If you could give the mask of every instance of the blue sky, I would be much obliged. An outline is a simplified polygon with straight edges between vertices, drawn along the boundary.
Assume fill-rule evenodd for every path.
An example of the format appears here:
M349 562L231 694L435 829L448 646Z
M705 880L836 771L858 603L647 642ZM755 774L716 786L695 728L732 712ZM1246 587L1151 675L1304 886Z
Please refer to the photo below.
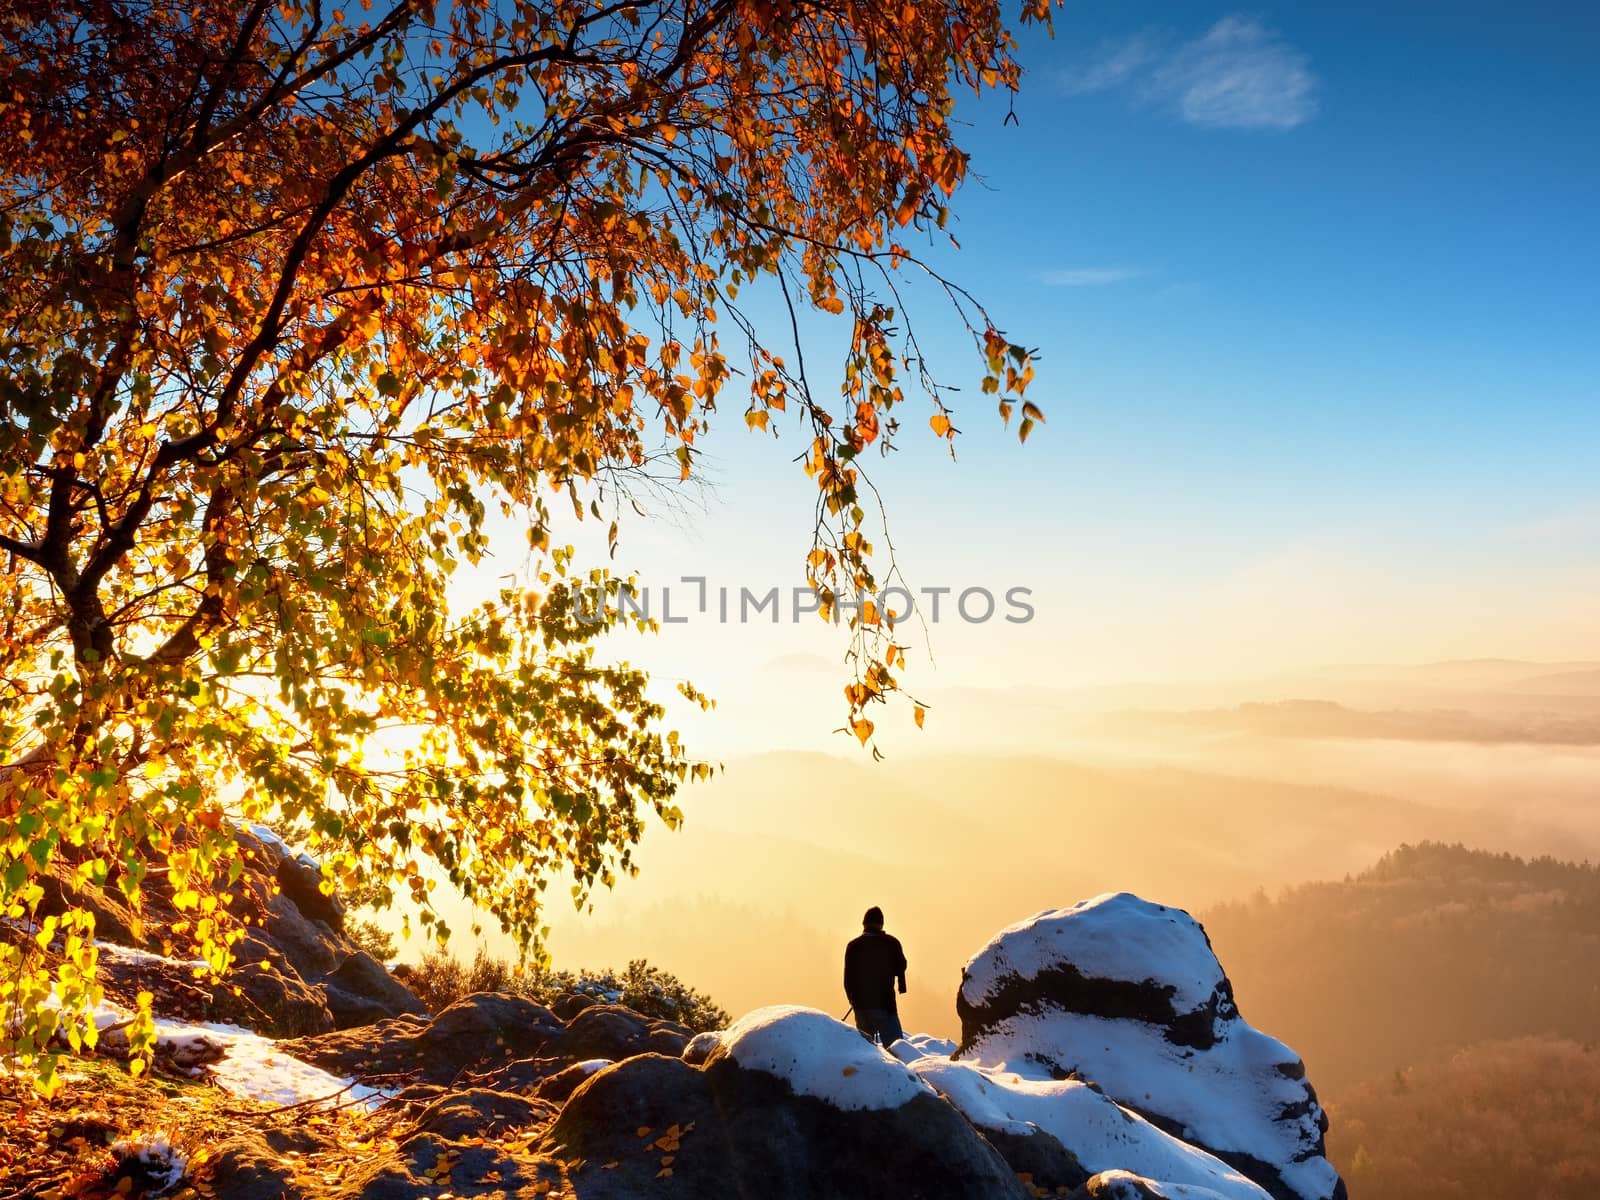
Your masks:
M932 244L931 261L982 297L1007 332L1044 353L1033 393L1050 420L1024 449L971 390L960 412L959 464L951 466L913 405L900 454L880 469L902 563L915 582L1035 587L1040 619L1025 628L940 626L932 645L946 681L1033 682L1238 675L1343 660L1418 660L1485 655L1600 658L1600 234L1600 7L1585 5L1228 5L1071 3L1057 14L1055 39L1027 33L1020 53L1028 74L1011 125L1002 99L963 107L975 180L955 201L960 253ZM626 530L618 561L666 582L681 573L762 585L795 581L808 540L811 486L789 461L802 444L747 436L731 402L707 448L709 507L678 526ZM837 653L825 630L675 631L638 656L667 670L715 659L751 670L778 653ZM977 381L938 300L926 295L918 316L926 343L950 347L943 375ZM828 393L835 383L812 353L813 381Z
M1150 449L1180 457L1195 441L1228 440L1258 473L1271 455L1304 490L1332 484L1354 505L1364 487L1425 502L1434 485L1473 508L1562 502L1590 484L1600 343L1600 243L1592 210L1600 193L1600 9L1475 11L1471 6L1395 5L1284 6L1246 11L1180 6L1070 5L1052 42L1031 39L1024 52L1032 69L1015 128L993 130L989 112L974 113L974 155L994 191L965 194L960 232L989 294L1008 286L997 261L1036 263L1022 292L1045 325L1042 336L1080 395L1113 397L1132 421L1156 420L1168 434ZM1520 493L1490 497L1510 470ZM1097 424L1117 423L1116 414L1090 410Z

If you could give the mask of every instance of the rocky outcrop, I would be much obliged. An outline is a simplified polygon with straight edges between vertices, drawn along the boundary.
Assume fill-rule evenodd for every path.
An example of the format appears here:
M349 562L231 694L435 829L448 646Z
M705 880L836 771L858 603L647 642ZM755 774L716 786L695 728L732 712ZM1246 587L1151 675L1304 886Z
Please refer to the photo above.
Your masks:
M240 945L247 956L218 982L198 960L183 960L108 943L99 946L100 980L108 996L131 1007L140 991L149 991L155 998L155 1010L169 1018L219 1022L246 1027L271 1037L292 1037L327 1032L334 1027L321 990L305 983L270 947L247 938Z
M1079 1079L1028 1078L1003 1066L993 1068L949 1058L932 1049L900 1043L894 1049L920 1079L932 1086L991 1140L1015 1170L1028 1172L1036 1182L1053 1190L1083 1185L1092 1174L1127 1168L1141 1178L1177 1188L1204 1189L1204 1195L1231 1200L1269 1200L1266 1191L1215 1156L1176 1137L1111 1099L1095 1084Z
M320 980L327 1006L336 1027L342 1029L371 1024L406 1014L423 1015L427 1010L414 993L393 978L383 965L363 950L347 956L335 969Z
M486 1072L502 1066L509 1060L528 1058L565 1031L563 1024L548 1010L522 997L496 993L477 993L453 1004L430 1021L409 1014L368 1027L352 1029L286 1043L285 1051L332 1072L360 1078L404 1076L444 1085L470 1074Z
M450 1140L484 1137L549 1124L559 1110L555 1105L532 1100L503 1092L481 1088L473 1088L447 1094L426 1107L416 1119L416 1130Z
M1279 1200L1344 1200L1344 1185L1325 1156L1326 1119L1300 1060L1288 1047L1254 1029L1240 1016L1231 987L1200 925L1187 914L1125 893L1098 897L1069 909L1046 912L1001 932L967 965L956 1004L963 1028L958 1060L992 1071L1011 1071L1031 1080L1091 1080L1112 1099L1185 1143L1214 1155Z
M262 924L263 936L303 978L311 979L330 973L357 948L325 922L309 919L286 895L273 895L265 906L265 918Z
M675 1057L681 1054L693 1034L691 1030L674 1022L645 1017L621 1005L600 1003L581 1007L571 1016L559 1042L546 1050L579 1060L604 1058L617 1060L645 1053L658 1053Z
M997 1152L960 1114L844 1025L834 1022L833 1045L824 1049L832 1069L851 1070L851 1057L862 1047L882 1060L881 1070L902 1072L901 1087L883 1089L875 1076L864 1088L875 1102L869 1107L854 1107L786 1075L741 1062L738 1038L724 1044L702 1068L662 1055L643 1055L600 1070L573 1094L539 1149L541 1153L569 1165L577 1194L595 1200L619 1200L646 1195L682 1200L759 1195L775 1200L875 1198L891 1195L929 1200L1023 1197L1031 1194ZM827 1020L824 1014L789 1009L779 1020ZM871 1073L858 1066L840 1082Z
M1012 1130L984 1128L980 1131L1019 1178L1050 1195L1059 1195L1087 1181L1088 1175L1078 1157L1050 1133L1036 1129L1024 1133Z
M146 887L146 919L142 923L101 890L76 888L56 880L54 892L47 889L46 903L88 905L94 910L108 995L130 1005L139 991L151 991L158 1011L172 1017L237 1024L274 1038L308 1036L426 1011L423 1004L380 963L359 948L342 932L343 906L321 891L321 872L303 856L293 854L266 829L237 831L246 869L223 899L228 908L249 921L243 937L234 947L234 966L218 981L209 976L200 964L174 957L162 934L179 918L164 879L152 880Z
M70 909L86 909L94 915L96 936L101 940L133 948L146 948L144 924L134 912L106 889L84 886L75 878L75 872L66 863L52 862L50 868L39 875L36 881L42 892L37 909L38 916L58 916Z
M565 1017L519 996L491 993L469 996L429 1019L415 1012L281 1043L282 1050L338 1074L382 1086L399 1112L383 1151L344 1172L334 1193L283 1175L270 1144L248 1136L220 1147L210 1186L214 1194L280 1200L422 1200L447 1188L456 1197L557 1194L584 1199L825 1200L894 1196L936 1200L1009 1200L1046 1195L1082 1200L1342 1200L1344 1188L1321 1153L1325 1122L1297 1058L1244 1022L1202 929L1186 914L1124 894L1041 915L1004 931L967 965L958 1002L964 1032L960 1044L918 1035L883 1050L824 1012L790 1007L759 1010L715 1033L698 1033L597 998L563 1004ZM379 995L381 964L348 956L331 975ZM259 963L295 970L263 934Z
M323 990L308 984L295 973L268 960L236 966L212 992L211 1018L245 1027L272 1037L295 1037L324 1033L336 1027Z
M299 1168L309 1156L327 1157L337 1147L316 1135L296 1130L241 1134L216 1147L201 1179L205 1193L223 1200L433 1200L446 1195L462 1200L564 1194L561 1168L553 1162L484 1141L516 1130L500 1120L526 1114L503 1099L473 1093L428 1110L394 1148L376 1153L352 1165L335 1182Z
M230 1200L282 1200L303 1195L297 1187L294 1158L329 1148L329 1144L310 1134L297 1130L270 1130L263 1133L246 1133L224 1142L215 1155L207 1182L212 1195Z

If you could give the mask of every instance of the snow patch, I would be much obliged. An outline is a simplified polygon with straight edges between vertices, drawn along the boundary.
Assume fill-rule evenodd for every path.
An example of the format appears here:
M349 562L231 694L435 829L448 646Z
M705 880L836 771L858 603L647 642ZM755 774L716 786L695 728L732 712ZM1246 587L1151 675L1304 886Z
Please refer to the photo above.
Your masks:
M687 1043L682 1053L682 1057L691 1060L697 1059L702 1060L722 1043L723 1035L721 1031L704 1031L694 1035Z
M814 1097L843 1110L896 1109L920 1094L932 1094L932 1087L849 1026L816 1009L794 1006L776 1006L756 1010L739 1019L721 1035L722 1046L741 1067L769 1073L787 1081L797 1094Z
M187 1168L187 1159L171 1143L166 1134L120 1140L112 1144L109 1150L122 1165L137 1165L139 1175L148 1183L150 1191L145 1194L157 1193L173 1188L183 1177Z
M1328 1195L1336 1185L1336 1171L1326 1158L1316 1154L1299 1161L1295 1156L1314 1147L1295 1143L1298 1125L1261 1118L1306 1101L1305 1082L1282 1073L1280 1066L1298 1062L1293 1050L1238 1018L1218 1023L1223 1037L1204 1052L1172 1044L1157 1025L1054 1010L1014 1016L976 1042L971 1054L988 1069L1028 1070L1031 1052L1045 1051L1062 1066L1095 1081L1123 1103L1157 1113L1178 1125L1182 1137L1225 1150L1238 1150L1276 1166L1285 1181L1301 1195ZM1314 1134L1315 1124L1307 1122L1302 1135Z
M134 964L172 966L202 972L209 972L209 964L203 959L180 959L141 949L123 946L105 941L95 940L93 944L102 958Z
M958 1049L956 1042L931 1035L918 1033L907 1035L889 1047L889 1052L902 1062L909 1063L924 1057L952 1058Z
M177 1057L206 1061L214 1050L221 1050L221 1057L205 1063L217 1086L235 1096L279 1107L304 1103L339 1104L353 1101L373 1107L388 1096L384 1091L333 1074L279 1051L274 1041L238 1026L218 1023L193 1024L157 1017L154 1022L157 1045ZM93 1012L96 1024L101 1030L128 1022L135 1014L111 1001L102 1001Z
M961 993L975 1007L992 997L1009 977L1031 978L1050 968L1067 962L1085 977L1155 983L1175 988L1170 1000L1176 1013L1190 1012L1208 1004L1224 976L1199 923L1183 911L1151 902L1130 893L1106 893L1064 909L1046 910L1000 931L966 966Z
M909 1063L910 1070L938 1090L977 1127L1026 1137L1040 1130L1054 1135L1091 1173L1123 1168L1153 1180L1211 1191L1190 1194L1173 1193L1174 1200L1209 1200L1211 1194L1227 1200L1268 1200L1268 1193L1213 1156L1170 1135L1119 1105L1086 1081L1050 1079L1037 1070L1032 1074L926 1055Z
M282 854L314 870L320 870L320 863L303 851L297 851L270 827L259 823L238 822L238 827L264 843L279 849Z

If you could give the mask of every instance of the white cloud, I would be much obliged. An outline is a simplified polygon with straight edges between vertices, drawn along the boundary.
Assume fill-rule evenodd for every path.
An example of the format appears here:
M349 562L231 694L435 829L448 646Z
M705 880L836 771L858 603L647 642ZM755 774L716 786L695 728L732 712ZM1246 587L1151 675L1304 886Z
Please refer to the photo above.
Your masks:
M1064 75L1063 86L1070 95L1126 88L1143 101L1168 109L1187 123L1209 128L1290 130L1316 115L1318 81L1305 54L1251 17L1232 15L1221 19L1199 38L1175 44L1148 31L1102 45L1088 62Z
M1090 287L1103 286L1122 282L1141 276L1144 272L1134 267L1084 267L1057 269L1044 272L1040 278L1047 286L1074 287Z
M1107 90L1126 84L1160 57L1160 48L1156 38L1146 32L1103 43L1093 59L1079 68L1069 70L1062 75L1062 83L1068 94L1082 94Z
M1151 79L1157 93L1174 99L1183 118L1193 124L1226 128L1293 128L1310 119L1316 112L1316 79L1309 67L1306 56L1251 19L1235 16L1222 19L1198 40L1184 45Z

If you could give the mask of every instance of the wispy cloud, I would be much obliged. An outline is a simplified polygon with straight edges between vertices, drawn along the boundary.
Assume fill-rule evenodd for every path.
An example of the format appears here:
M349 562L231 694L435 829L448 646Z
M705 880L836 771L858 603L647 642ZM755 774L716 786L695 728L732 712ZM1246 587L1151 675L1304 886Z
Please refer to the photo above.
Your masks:
M1042 272L1040 278L1047 286L1067 287L1094 287L1114 284L1141 277L1145 272L1137 268L1118 266L1105 267L1080 267L1059 269Z
M1062 84L1069 95L1125 89L1142 101L1162 107L1188 123L1209 128L1290 130L1316 115L1318 82L1307 55L1251 17L1233 15L1223 18L1197 39L1179 41L1147 31L1102 44L1088 60L1064 74Z
M1150 33L1142 33L1103 43L1093 58L1078 68L1070 69L1064 74L1062 82L1068 94L1083 94L1109 90L1127 84L1159 60L1162 50L1157 38Z

